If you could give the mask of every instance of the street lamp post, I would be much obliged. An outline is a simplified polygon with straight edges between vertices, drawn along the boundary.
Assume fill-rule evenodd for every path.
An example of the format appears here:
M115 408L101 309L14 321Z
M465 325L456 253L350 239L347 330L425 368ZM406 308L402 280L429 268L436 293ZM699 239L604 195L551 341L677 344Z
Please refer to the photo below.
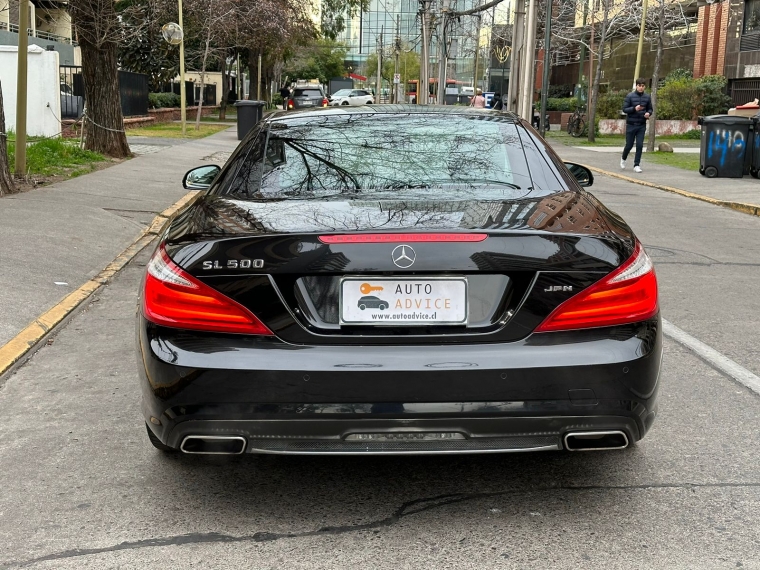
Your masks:
M173 23L167 23L162 28L162 34L165 40L172 45L179 45L180 84L181 112L181 120L182 136L186 136L186 98L185 75L184 48L182 21L182 0L178 0L179 14L179 24Z

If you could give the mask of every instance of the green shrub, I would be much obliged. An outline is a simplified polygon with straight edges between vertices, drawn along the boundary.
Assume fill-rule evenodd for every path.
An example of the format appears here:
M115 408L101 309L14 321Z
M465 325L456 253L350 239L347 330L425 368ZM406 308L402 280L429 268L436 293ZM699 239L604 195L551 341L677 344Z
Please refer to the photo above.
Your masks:
M683 77L678 77L667 80L666 84L658 90L657 119L693 120L698 116L704 116L725 113L730 105L731 99L726 93L727 79L722 76L712 75L695 79Z
M623 105L627 92L623 91L611 91L599 96L599 100L597 106L597 110L596 117L603 119L620 119Z
M562 85L550 85L548 89L548 98L566 98L573 93L575 85L571 84L564 84Z
M570 112L575 111L578 106L578 100L572 97L570 98L547 98L547 111L553 111Z
M719 75L708 75L695 80L698 102L698 114L701 116L706 116L726 113L731 103L731 99L726 93L727 79Z
M693 74L691 69L685 68L676 68L667 75L664 80L664 84L668 84L672 81L684 79L689 80L693 79Z
M149 106L152 108L175 108L181 106L181 100L179 95L172 93L149 93L148 97L149 99Z
M697 87L693 79L679 78L668 82L661 88L657 91L657 118L668 120L693 120L698 114L698 94Z

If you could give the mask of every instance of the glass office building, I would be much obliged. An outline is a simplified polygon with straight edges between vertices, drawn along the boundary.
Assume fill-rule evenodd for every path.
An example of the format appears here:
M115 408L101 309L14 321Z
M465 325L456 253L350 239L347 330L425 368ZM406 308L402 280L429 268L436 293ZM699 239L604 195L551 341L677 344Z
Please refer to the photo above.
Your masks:
M420 12L421 2L417 0L371 0L369 10L346 20L345 31L337 38L350 48L345 60L351 71L369 76L374 75L373 70L366 69L367 58L378 51L379 39L382 34L385 57L392 57L397 30L397 24L402 50L421 52L421 27ZM447 74L448 79L455 79L467 85L472 85L477 17L473 16L463 16L453 22L447 36L447 40L454 40L451 49L457 53L450 52ZM430 77L438 77L438 37L437 30L433 30L430 51ZM472 8L477 0L450 0L449 6L453 12ZM430 13L437 14L440 8L440 0L434 0L430 3Z

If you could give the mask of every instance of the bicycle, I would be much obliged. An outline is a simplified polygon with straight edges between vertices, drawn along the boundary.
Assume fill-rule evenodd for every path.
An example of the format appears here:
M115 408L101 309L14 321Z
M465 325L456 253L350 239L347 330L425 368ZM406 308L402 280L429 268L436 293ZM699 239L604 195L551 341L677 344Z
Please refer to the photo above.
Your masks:
M578 107L568 120L567 125L567 132L572 136L577 138L583 136L586 132L585 114L582 107Z

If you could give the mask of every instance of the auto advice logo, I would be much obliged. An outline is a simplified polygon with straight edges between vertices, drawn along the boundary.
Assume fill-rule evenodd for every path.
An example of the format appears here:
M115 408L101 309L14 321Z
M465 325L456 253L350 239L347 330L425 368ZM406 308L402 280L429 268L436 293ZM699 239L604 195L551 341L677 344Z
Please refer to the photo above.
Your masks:
M396 266L403 269L411 267L414 263L416 259L416 254L413 248L407 245L398 245L392 252L392 260Z

